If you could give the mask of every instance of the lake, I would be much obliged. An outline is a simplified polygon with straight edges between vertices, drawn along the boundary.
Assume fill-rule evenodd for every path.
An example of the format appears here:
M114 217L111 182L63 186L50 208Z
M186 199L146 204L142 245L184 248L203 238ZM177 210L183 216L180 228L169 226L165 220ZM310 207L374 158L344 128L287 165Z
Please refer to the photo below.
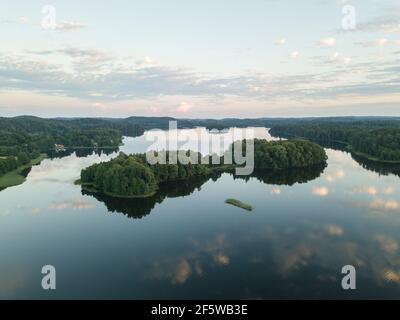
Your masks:
M155 196L144 199L116 199L84 192L73 182L79 178L80 170L94 163L111 159L117 152L83 154L78 152L48 159L31 169L24 184L0 191L0 299L99 299L270 299L400 298L400 181L398 168L366 162L340 150L327 148L328 166L287 172L256 172L250 177L237 177L227 173L207 179L200 179L163 186ZM151 143L145 137L125 138L120 150L126 153L145 152ZM54 265L57 272L57 290L45 292L41 287L43 265ZM357 272L357 290L342 290L342 268L346 265L353 265ZM235 198L253 206L252 213L224 203L227 198ZM267 129L257 128L255 132L257 138L272 139ZM181 132L197 132L204 129L190 129ZM190 141L195 150L198 141Z

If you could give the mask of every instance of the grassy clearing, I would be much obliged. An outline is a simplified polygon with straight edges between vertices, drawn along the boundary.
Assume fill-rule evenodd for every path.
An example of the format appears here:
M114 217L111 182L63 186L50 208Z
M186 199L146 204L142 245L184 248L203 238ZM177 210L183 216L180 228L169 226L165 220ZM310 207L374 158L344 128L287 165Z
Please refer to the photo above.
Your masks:
M248 211L252 211L253 209L251 205L244 203L236 199L228 199L224 202L226 203L240 208Z
M19 185L25 182L27 180L26 179L21 173L28 168L32 167L32 166L40 164L41 161L46 158L46 154L41 154L38 158L34 159L33 159L27 164L23 166L21 166L16 169L1 176L0 177L0 189L4 189L10 187Z

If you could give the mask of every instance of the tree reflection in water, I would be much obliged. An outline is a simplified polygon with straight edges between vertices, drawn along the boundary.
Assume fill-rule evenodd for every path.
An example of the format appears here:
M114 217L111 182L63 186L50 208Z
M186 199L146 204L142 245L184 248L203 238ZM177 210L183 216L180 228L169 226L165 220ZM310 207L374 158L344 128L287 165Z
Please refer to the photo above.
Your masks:
M108 196L103 194L86 191L82 189L82 194L92 196L105 204L109 212L116 213L121 213L130 218L136 219L140 219L150 214L156 205L161 203L167 198L172 198L188 196L197 190L201 190L202 185L211 180L216 181L221 177L222 173L217 173L211 176L193 178L188 180L172 182L161 184L159 190L154 196L143 198L120 198ZM319 177L323 172L326 167L326 164L316 166L287 170L257 170L250 176L236 176L232 173L234 179L239 179L247 181L254 178L266 184L282 185L286 185L290 186L296 183L306 183Z
M82 158L90 156L94 154L99 156L103 154L106 155L110 155L117 152L120 149L116 148L99 148L95 149L91 148L71 148L66 150L55 152L57 151L52 150L48 151L48 157L51 159L59 159L70 156L70 155L75 154L77 158Z
M350 154L353 160L354 160L365 169L371 171L378 173L381 175L388 175L392 174L400 177L400 164L396 163L383 162L379 161L371 160L366 157L357 154L348 150L345 144L336 142L326 143L315 141L316 142L325 148L327 148L348 153Z

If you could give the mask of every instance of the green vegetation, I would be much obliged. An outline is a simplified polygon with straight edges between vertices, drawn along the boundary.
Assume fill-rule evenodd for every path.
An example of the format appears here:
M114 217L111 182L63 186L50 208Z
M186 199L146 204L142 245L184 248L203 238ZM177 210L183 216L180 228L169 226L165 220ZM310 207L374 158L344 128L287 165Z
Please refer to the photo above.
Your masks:
M83 188L92 191L98 191L110 196L127 197L147 197L153 195L157 191L159 184L163 183L188 179L194 177L205 176L211 173L208 167L204 165L193 165L171 164L163 165L159 164L153 165L148 165L145 154L127 155L121 153L118 157L109 161L93 165L81 171L81 183ZM171 153L167 152L168 159Z
M161 184L169 182L183 181L197 177L206 177L218 173L232 171L236 165L224 165L222 158L219 165L200 164L203 158L201 154L193 152L191 155L195 161L186 165L181 163L171 164L172 157L176 155L176 152L161 152L155 155L165 158L168 164L160 164L150 165L147 161L145 154L126 155L122 153L117 157L109 161L93 165L81 171L81 184L83 189L93 192L100 192L109 196L122 197L148 197L154 195ZM306 167L319 163L324 163L327 159L323 148L310 142L301 140L272 142L268 142L264 140L255 140L254 146L255 154L255 168L284 169ZM231 149L237 147L237 143L231 145Z
M42 154L37 157L37 158L30 160L26 163L17 167L11 171L8 172L0 176L0 189L2 189L22 184L26 179L23 173L25 170L31 168L32 166L40 164L41 161L46 158L46 154Z
M68 122L60 122L57 120L49 120L39 119L34 121L28 120L21 123L12 119L5 121L0 117L0 157L11 156L16 156L22 152L30 154L33 152L39 152L46 153L54 148L56 144L65 146L67 148L72 148L85 147L89 148L98 147L119 147L122 140L122 135L118 130L103 128L82 127L78 125L73 125ZM35 127L36 122L40 123Z
M331 143L338 142L344 144L348 150L360 156L364 156L370 160L395 163L400 162L400 128L372 128L365 126L355 127L344 125L330 125L300 125L278 126L271 129L271 134L282 137L301 137L323 143Z
M80 154L84 154L86 149L117 148L121 145L122 136L138 136L150 129L167 129L170 121L178 119L166 117L130 117L125 119L103 118L67 118L45 119L29 116L23 116L12 118L0 118L0 177L13 172L22 166L39 157L41 153L51 154L56 144L68 149L61 154L66 154L77 147ZM325 143L341 142L355 155L361 156L374 161L383 161L389 163L400 163L400 117L332 117L330 118L289 118L227 119L216 120L210 119L181 119L178 123L178 128L192 128L200 126L219 129L234 127L247 127L251 126L271 128L271 135L289 138L298 137ZM280 169L304 167L325 161L323 150L311 146L299 141L267 143L256 141L255 158L255 168L267 168ZM166 177L170 177L170 172L165 172L166 168L157 168L155 172L156 185ZM186 170L181 168L176 172L176 168L167 168L171 171L171 177L178 176L182 179L188 179ZM147 188L142 186L134 192L116 188L117 194L124 193L141 193L140 189ZM227 171L233 168L219 165L211 170ZM210 167L206 167L197 170L208 171ZM14 174L9 174L4 180ZM149 191L155 187L151 185Z
M228 199L224 202L226 203L243 209L248 211L252 211L253 209L251 205L244 203L236 199Z
M327 157L324 149L319 146L318 145L305 140L272 141L254 139L254 164L256 169L279 169L298 168L312 166L326 161Z
M18 117L8 119L4 118L0 118L0 176L3 181L11 181L4 184L16 184L24 180L14 174L22 167L28 165L32 161L36 161L42 152L47 154L53 149L56 144L63 145L66 147L87 147L91 148L105 146L118 147L122 140L122 136L119 131L111 128L102 128L94 120L88 124L83 120L42 119L34 117Z

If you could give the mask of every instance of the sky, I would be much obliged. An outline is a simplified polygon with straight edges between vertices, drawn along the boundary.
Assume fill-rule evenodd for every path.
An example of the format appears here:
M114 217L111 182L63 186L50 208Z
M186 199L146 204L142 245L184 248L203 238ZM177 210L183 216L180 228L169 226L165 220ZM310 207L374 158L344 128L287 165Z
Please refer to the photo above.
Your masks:
M43 117L74 116L94 117L171 116L182 118L277 117L370 115L400 115L400 2L396 0L238 0L125 0L103 1L86 0L10 1L0 0L0 116L34 115Z

